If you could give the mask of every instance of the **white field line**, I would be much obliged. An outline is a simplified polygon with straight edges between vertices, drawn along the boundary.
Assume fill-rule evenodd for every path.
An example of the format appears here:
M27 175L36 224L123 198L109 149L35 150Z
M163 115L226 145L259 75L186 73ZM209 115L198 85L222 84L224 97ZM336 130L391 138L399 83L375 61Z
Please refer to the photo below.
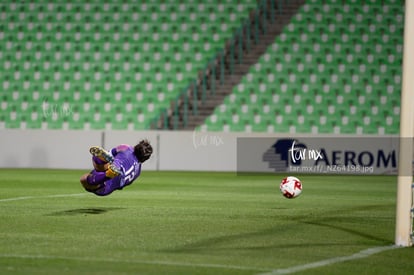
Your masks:
M152 261L130 260L104 259L99 259L79 257L66 257L62 256L42 255L38 255L0 254L0 258L9 258L32 259L46 259L69 260L80 261L109 262L128 263L139 264L160 265L196 267L212 268L231 269L241 270L262 271L267 271L272 269L270 268L263 268L243 266L230 265L194 263L179 262L161 261ZM0 199L0 202L4 202L24 200L32 199L47 198L74 197L80 196L87 195L86 193L80 193L78 194L60 194L56 195L36 196L29 196Z
M52 198L70 197L74 197L87 195L87 193L80 193L76 194L58 194L54 195L36 196L27 196L10 198L0 199L0 202L4 202L15 201L33 199Z
M291 267L283 269L276 269L269 272L261 273L258 275L270 275L291 274L297 272L306 270L319 267L323 267L329 265L342 262L355 260L365 258L378 253L385 251L395 249L400 247L395 245L391 245L389 246L373 247L348 256L344 256L333 258L328 259L316 262Z
M245 270L258 271L265 271L272 270L269 268L264 268L244 266L230 265L217 264L199 263L179 262L169 261L161 261L153 260L155 261L147 260L121 260L109 258L96 258L74 257L57 256L49 255L31 255L9 254L0 254L0 258L6 258L29 259L36 259L59 260L65 260L93 262L100 262L123 263L139 264L156 265L172 266L187 267L215 268L224 269Z
M123 260L109 259L102 260L100 259L87 258L67 257L43 255L16 255L0 254L0 258L14 258L37 259L58 259L67 260L90 261L103 261L118 262L142 264L161 265L198 267L220 268L259 271L267 271L271 268L263 268L243 266L212 264L199 264L180 262L156 261ZM291 274L297 272L342 262L355 260L368 257L381 252L398 248L400 247L395 245L388 246L373 247L348 256L337 257L315 262L282 269L275 269L268 272L258 274L260 275L270 275ZM14 201L31 199L44 198L76 197L86 195L86 193L80 193L76 194L63 194L40 196L30 196L0 199L0 202Z
M102 262L125 263L139 264L156 265L172 266L191 267L212 268L259 271L266 271L258 274L263 275L291 274L297 272L319 267L323 267L329 265L342 262L355 260L365 258L381 252L398 248L400 247L395 245L389 245L391 246L386 246L370 248L351 255L327 259L322 261L301 265L295 266L288 268L271 270L271 268L263 268L246 266L228 265L219 264L197 263L167 261L133 260L122 260L107 258L103 259L99 258L71 257L47 255L32 255L10 254L0 254L0 258L34 259L63 260L83 261L90 262Z

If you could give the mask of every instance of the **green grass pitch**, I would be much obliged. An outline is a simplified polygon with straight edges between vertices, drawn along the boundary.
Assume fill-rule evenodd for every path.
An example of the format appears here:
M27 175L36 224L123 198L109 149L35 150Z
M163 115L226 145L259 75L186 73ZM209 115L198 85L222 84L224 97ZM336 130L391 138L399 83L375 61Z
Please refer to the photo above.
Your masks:
M283 198L277 188L283 175L237 175L233 173L193 172L166 172L144 171L139 179L132 185L107 197L98 197L82 190L78 180L84 171L25 169L0 169L0 274L264 274L414 274L414 250L410 248L393 248L395 225L396 177L382 176L298 175L303 184L303 194L299 197L291 200Z

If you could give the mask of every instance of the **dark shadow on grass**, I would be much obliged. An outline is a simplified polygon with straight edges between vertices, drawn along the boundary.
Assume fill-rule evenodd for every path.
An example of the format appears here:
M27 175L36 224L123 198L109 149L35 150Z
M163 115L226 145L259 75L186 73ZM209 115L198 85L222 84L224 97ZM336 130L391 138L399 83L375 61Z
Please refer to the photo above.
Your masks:
M161 250L161 252L172 253L210 254L215 252L224 251L238 251L242 250L247 251L269 251L269 253L273 253L277 249L290 249L294 247L313 248L318 248L333 247L337 246L344 247L348 246L352 247L356 245L356 244L352 242L346 243L342 241L335 241L335 240L323 242L314 242L314 241L294 243L292 240L287 243L282 242L278 244L265 242L260 244L247 243L243 241L250 238L276 236L280 232L289 229L286 227L275 227L259 231L236 234L223 236L208 238L192 243L167 249ZM360 241L359 245L370 245L370 242L364 242Z
M291 249L294 247L312 248L345 247L353 247L356 245L363 245L372 246L373 241L383 245L388 245L392 244L389 240L385 239L349 228L315 222L304 222L304 224L325 227L341 231L362 237L363 239L357 242L352 241L348 242L345 242L341 240L328 240L325 242L317 242L311 240L307 241L300 241L296 244L294 240L290 240L289 243L260 243L260 245L251 243L244 242L250 238L265 237L270 238L277 235L280 231L289 230L289 227L276 227L254 232L250 232L209 238L163 250L161 252L172 253L188 253L207 254L220 251L238 251L242 250L249 251L269 251L269 253L273 253L277 249Z
M124 208L120 208L114 207L110 208L106 207L102 207L98 208L85 208L73 209L55 212L47 215L50 216L65 216L84 215L97 215L106 213L110 211L126 209Z
M347 233L352 234L350 235L358 236L364 239L366 239L370 241L375 241L380 243L384 245L388 245L390 244L390 240L389 240L375 236L372 234L368 234L364 232L356 230L356 229L344 227L345 226L340 226L328 223L307 221L303 223L333 229Z
M304 215L289 216L279 215L278 218L283 219L283 218L290 219L291 223L265 229L257 231L207 238L191 243L161 251L171 253L196 253L207 254L213 251L250 250L256 250L261 251L265 250L274 251L274 249L279 249L296 247L324 247L365 245L370 246L374 243L378 243L378 245L388 245L392 244L392 240L380 237L373 232L366 232L358 227L359 223L367 222L368 216L352 215L361 211L368 212L373 209L388 208L392 205L386 204L380 204L376 205L370 205L353 207L342 209L336 209L332 211L326 211L322 218L302 216ZM263 243L259 245L243 242L252 238L270 238L288 230L294 230L299 227L302 228L307 225L339 231L362 238L358 241L345 242L341 240L328 240L325 242L315 242L311 240L298 243L293 242L276 244L272 243ZM323 229L320 234L323 234Z

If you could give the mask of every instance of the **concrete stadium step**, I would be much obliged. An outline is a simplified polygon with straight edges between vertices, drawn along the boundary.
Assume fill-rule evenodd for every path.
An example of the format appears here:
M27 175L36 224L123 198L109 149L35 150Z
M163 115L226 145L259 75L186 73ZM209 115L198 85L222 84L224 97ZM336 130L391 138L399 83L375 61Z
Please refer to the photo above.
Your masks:
M191 130L204 123L205 119L213 113L215 108L223 102L225 97L232 93L235 86L239 84L241 80L248 72L252 65L256 64L259 58L265 53L268 48L275 40L276 36L281 33L285 25L289 23L291 19L296 13L300 7L304 4L305 0L299 0L295 1L290 1L284 9L281 15L276 9L274 23L272 24L270 20L266 20L266 34L261 33L258 38L259 40L257 44L252 40L250 44L250 51L242 56L242 63L239 64L238 60L235 60L233 70L231 74L226 70L224 79L224 83L217 87L214 95L209 95L210 91L207 91L208 96L203 103L199 98L197 108L198 112L197 115L193 115L190 111L188 115L188 122L186 127L181 126L179 130ZM219 84L218 78L215 82ZM228 62L228 55L226 59Z

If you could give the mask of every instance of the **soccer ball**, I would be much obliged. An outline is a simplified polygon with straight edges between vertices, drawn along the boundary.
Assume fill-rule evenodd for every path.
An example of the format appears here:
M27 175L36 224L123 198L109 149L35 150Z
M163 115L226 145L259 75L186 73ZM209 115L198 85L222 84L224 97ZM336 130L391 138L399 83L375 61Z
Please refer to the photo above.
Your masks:
M297 178L292 176L290 176L283 179L280 184L280 190L283 196L289 199L291 199L299 196L302 192L302 185L301 181Z

